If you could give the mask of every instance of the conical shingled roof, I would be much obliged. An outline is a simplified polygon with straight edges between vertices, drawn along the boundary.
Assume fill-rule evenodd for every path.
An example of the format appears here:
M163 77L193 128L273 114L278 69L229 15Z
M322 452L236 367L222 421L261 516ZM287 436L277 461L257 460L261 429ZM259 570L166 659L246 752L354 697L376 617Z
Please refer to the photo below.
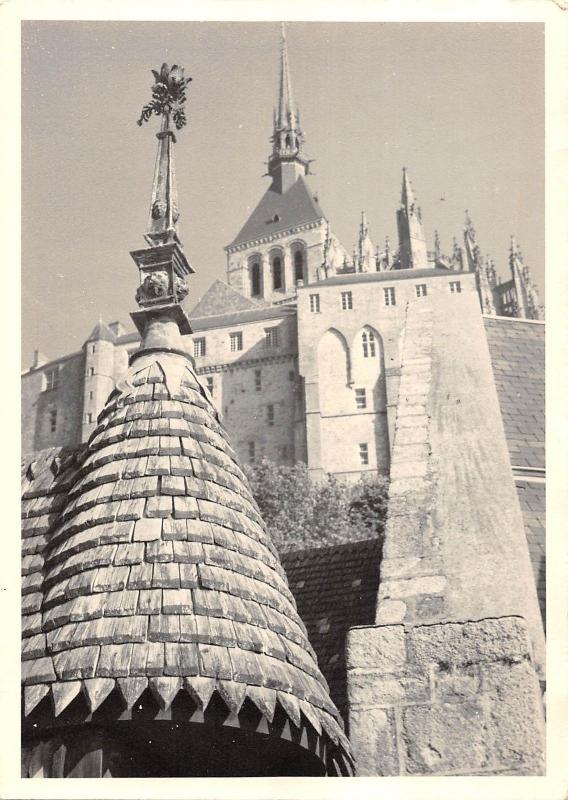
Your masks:
M207 391L197 382L190 359L180 353L140 351L106 404L84 454L56 477L51 467L26 474L24 499L26 562L31 580L24 588L25 635L22 678L25 685L25 715L29 715L50 694L56 717L82 692L93 712L116 690L126 708L131 708L148 687L163 709L181 692L187 692L203 711L216 691L232 715L237 715L247 697L271 724L277 703L297 729L309 725L346 773L350 771L349 746L286 580L285 574Z

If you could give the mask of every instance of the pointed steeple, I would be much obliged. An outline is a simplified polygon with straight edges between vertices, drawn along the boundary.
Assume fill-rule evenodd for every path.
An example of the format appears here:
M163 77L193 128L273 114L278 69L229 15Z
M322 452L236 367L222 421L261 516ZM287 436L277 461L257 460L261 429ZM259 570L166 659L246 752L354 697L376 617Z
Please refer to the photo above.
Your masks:
M399 257L397 268L402 269L410 268L421 269L428 268L428 259L426 242L422 222L421 210L417 205L414 193L406 168L403 168L401 199L400 207L397 213L397 219L399 239Z
M189 321L181 303L188 293L189 289L186 279L194 271L184 253L177 231L178 212L173 161L173 146L176 141L173 127L179 130L186 124L185 109L185 90L191 78L185 78L183 68L163 64L159 72L152 70L155 80L152 90L152 101L143 108L138 124L141 125L155 115L161 116L161 127L157 135L158 145L148 226L144 237L151 247L130 252L140 271L140 285L136 294L136 301L141 308L130 315L143 338L142 348L162 346L182 348L180 336L191 332Z
M281 33L280 67L278 105L274 112L273 121L274 126L272 140L273 148L268 163L268 172L273 180L273 188L282 194L293 185L299 176L308 174L309 161L303 152L304 136L300 126L299 112L293 101L285 26L282 22Z
M369 230L365 211L362 211L359 232L357 259L358 266L357 269L362 272L374 271L375 267L375 247L369 235Z
M524 264L522 253L518 245L514 236L511 236L511 241L509 259L510 268L516 296L516 317L538 320L544 319L544 309L541 303L536 285L533 282L531 273L529 267Z
M464 236L464 245L466 258L466 262L468 270L475 273L476 286L482 311L485 315L496 315L496 310L495 299L493 293L493 289L489 278L489 274L483 261L480 248L477 239L477 235L470 216L467 209L465 213Z

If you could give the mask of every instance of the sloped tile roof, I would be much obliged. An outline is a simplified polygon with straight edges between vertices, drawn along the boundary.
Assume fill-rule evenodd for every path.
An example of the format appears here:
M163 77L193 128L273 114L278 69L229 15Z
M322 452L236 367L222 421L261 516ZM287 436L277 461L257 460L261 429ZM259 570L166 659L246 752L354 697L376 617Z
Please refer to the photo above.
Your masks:
M307 628L309 638L317 654L319 665L328 682L332 699L345 716L347 709L345 652L345 638L349 628L356 625L372 624L374 620L379 577L380 555L380 543L376 538L336 546L289 552L282 554L282 563L286 572L290 588L295 597L300 615Z
M530 482L517 479L515 482L523 516L529 550L543 622L546 626L546 562L545 539L545 483Z
M518 319L500 319L485 317L484 322L501 410L512 466L545 468L545 377L544 373L545 357L545 325Z
M257 308L257 304L251 299L246 297L224 282L216 279L203 296L190 312L190 317L192 320L197 317L207 317L213 315L217 315Z
M50 457L25 472L23 491L23 542L26 574L23 602L24 628L22 676L27 715L50 693L56 716L82 691L93 711L116 688L130 709L147 687L167 707L179 691L186 691L204 707L215 691L235 714L247 696L271 722L276 702L290 720L299 724L302 715L314 729L332 741L342 756L350 752L338 712L331 700L278 557L206 390L197 382L188 359L176 353L141 352L109 398L87 447L78 457L56 462Z
M109 326L101 320L99 320L86 340L86 342L103 340L106 341L115 342L116 336Z
M285 231L297 225L309 223L324 218L324 214L312 192L301 175L289 190L282 194L269 188L229 247L241 244L273 234Z

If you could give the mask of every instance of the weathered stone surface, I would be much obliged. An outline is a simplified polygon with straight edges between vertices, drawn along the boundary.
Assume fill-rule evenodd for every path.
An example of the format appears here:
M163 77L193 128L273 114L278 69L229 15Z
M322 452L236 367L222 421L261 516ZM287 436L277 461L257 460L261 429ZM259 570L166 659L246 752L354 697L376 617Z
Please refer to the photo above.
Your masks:
M530 653L525 624L521 618L509 617L498 619L488 619L463 623L449 623L427 626L417 626L410 631L409 640L409 658L422 667L430 663L460 664L499 661L521 661L530 657Z
M397 447L390 462L393 464L405 461L413 461L427 459L429 455L429 448L427 444L413 444Z
M488 744L484 728L484 711L479 701L460 704L446 704L435 706L418 706L406 708L403 713L403 737L406 748L406 769L411 774L442 774L453 771L467 770L472 772L485 766L488 760Z
M411 702L424 702L430 699L430 683L427 675L413 676L382 677L375 672L362 672L352 671L349 677L348 692L350 704L370 708L378 706L401 705Z
M488 736L491 743L493 759L500 765L512 768L525 767L531 774L538 774L544 771L544 720L539 685L534 669L529 662L515 664L501 663L482 666L484 688L488 695Z
M404 668L406 661L405 632L403 626L369 626L353 628L348 632L346 648L347 664L348 669L360 668L373 669L381 673L391 673L396 672Z
M378 625L390 625L403 622L406 616L407 608L407 604L401 601L395 600L380 600L378 603L376 619L375 620Z
M401 478L412 477L422 477L426 475L428 471L428 463L426 459L420 460L397 461L391 465L391 480L393 481Z
M431 575L412 578L401 580L391 580L381 582L379 589L379 598L384 598L399 599L421 594L436 594L442 592L446 586L447 578L443 575Z
M350 714L350 728L352 732L350 738L357 765L357 776L386 776L399 774L399 766L394 717L394 712L380 709L353 709Z
M481 680L478 668L474 666L468 666L457 669L443 670L439 670L435 673L434 684L436 697L445 702L461 702L465 699L473 697L479 693L481 686Z

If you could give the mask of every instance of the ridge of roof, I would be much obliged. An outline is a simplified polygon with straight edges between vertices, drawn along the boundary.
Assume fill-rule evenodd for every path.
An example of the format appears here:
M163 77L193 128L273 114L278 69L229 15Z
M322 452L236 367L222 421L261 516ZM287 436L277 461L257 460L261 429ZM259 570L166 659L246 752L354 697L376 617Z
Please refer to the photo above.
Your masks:
M164 708L181 692L188 692L204 711L215 692L235 715L247 697L261 711L270 729L276 704L297 727L302 716L344 764L351 759L339 712L331 701L278 556L206 389L198 382L190 360L179 353L141 352L110 396L83 453L54 469L50 455L40 471L26 473L23 496L23 681L26 719L47 696L57 716L82 692L92 713L115 691L129 710L148 687Z
M249 309L258 307L258 304L238 291L228 284L220 279L216 279L192 309L189 314L190 318L199 317L206 317L231 312Z
M269 187L235 238L227 247L231 248L262 237L283 232L298 225L316 221L326 217L304 177L300 175L292 187L282 194Z

